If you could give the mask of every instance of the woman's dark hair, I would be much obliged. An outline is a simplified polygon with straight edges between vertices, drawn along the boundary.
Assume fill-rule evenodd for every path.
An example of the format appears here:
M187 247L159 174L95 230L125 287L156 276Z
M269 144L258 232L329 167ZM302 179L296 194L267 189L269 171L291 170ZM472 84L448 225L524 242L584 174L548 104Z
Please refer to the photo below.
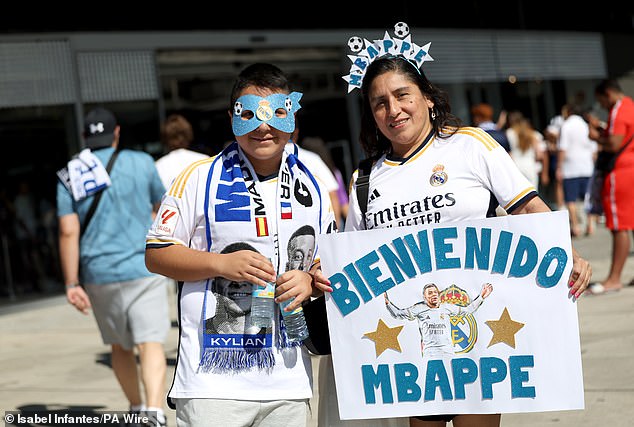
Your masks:
M462 124L461 120L452 114L447 94L429 81L421 70L403 57L386 56L377 59L369 65L366 71L361 89L363 97L361 122L360 143L368 157L376 157L391 151L391 143L377 128L369 101L369 91L373 81L379 76L387 72L396 72L403 75L418 86L422 93L434 103L434 112L436 116L434 120L430 120L434 131L438 138L446 138L453 134Z
M241 71L234 84L231 93L229 111L233 115L233 107L240 93L247 87L254 86L270 89L274 91L290 92L290 86L288 78L277 66L267 63L254 63Z

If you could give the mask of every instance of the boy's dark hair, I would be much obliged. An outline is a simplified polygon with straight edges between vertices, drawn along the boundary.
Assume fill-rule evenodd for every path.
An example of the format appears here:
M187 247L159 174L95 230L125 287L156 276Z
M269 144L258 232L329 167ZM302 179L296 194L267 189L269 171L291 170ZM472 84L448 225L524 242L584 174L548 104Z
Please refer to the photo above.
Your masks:
M273 64L267 63L254 63L241 71L232 88L229 109L231 114L233 111L233 107L240 93L246 88L250 86L255 86L270 89L279 92L290 92L290 87L288 78L282 70Z

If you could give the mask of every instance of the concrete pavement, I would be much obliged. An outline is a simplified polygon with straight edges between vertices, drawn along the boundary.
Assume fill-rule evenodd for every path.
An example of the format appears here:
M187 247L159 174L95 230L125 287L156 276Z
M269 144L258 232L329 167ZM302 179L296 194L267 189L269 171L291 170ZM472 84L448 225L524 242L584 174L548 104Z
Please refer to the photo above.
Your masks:
M18 410L46 410L50 411L89 410L119 411L127 409L127 403L111 371L108 348L102 344L92 315L84 316L68 305L63 294L27 302L0 301L0 412ZM502 418L502 426L621 427L634 426L634 287L630 286L619 292L598 296L583 296L578 302L585 395L585 410L541 413L505 414ZM611 241L609 232L600 224L594 236L575 239L573 243L579 252L591 262L595 280L604 279L610 265ZM166 389L171 382L176 354L178 330L174 323L167 340L168 374ZM634 255L630 254L623 279L627 282L634 278ZM175 426L174 411L167 410L169 426ZM176 320L175 295L172 295L171 319ZM310 420L310 427L316 426L316 414ZM315 370L319 368L319 358L315 358ZM316 413L316 400L313 406Z

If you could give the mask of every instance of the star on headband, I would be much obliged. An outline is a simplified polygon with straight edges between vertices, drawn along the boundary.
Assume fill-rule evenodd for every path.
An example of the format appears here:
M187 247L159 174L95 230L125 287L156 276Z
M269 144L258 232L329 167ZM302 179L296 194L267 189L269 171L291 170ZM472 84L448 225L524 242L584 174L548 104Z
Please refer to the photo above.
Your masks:
M421 47L412 42L408 25L404 22L398 22L394 27L394 38L386 31L383 38L371 41L355 36L351 37L348 41L348 47L355 55L347 55L352 63L349 74L342 77L348 84L348 93L355 89L360 88L367 68L374 60L383 56L390 55L402 57L410 62L419 69L425 61L433 61L433 58L428 54L431 42Z

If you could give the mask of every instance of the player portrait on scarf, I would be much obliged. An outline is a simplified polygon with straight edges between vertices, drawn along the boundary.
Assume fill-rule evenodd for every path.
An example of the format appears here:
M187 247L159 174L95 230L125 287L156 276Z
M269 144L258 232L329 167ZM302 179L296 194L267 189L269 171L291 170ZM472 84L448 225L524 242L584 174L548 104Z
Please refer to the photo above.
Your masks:
M205 325L206 333L215 335L228 334L240 334L251 335L261 333L261 328L252 324L250 319L251 311L251 297L253 285L247 281L240 281L230 280L223 277L215 277L212 287L212 291L216 297L216 305L215 316L207 319ZM256 251L251 245L241 242L237 242L229 245L220 253L231 253L240 250L247 250Z

